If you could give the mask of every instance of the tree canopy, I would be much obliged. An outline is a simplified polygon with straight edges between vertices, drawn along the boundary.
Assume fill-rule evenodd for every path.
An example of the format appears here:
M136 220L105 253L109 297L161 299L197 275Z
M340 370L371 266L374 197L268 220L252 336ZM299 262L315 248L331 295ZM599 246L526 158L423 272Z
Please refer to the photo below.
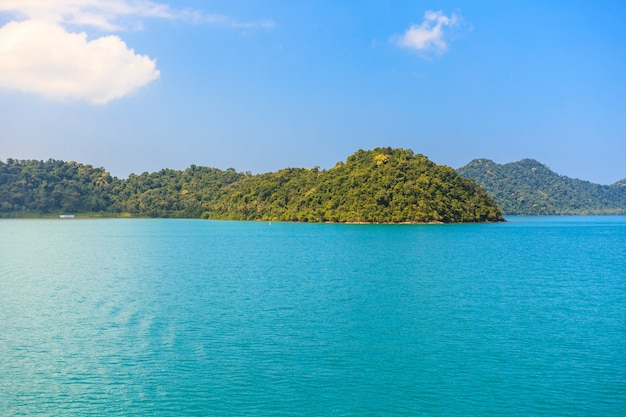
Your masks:
M112 215L127 213L134 216L155 217L183 217L221 219L299 221L310 222L361 222L368 223L469 222L502 221L501 212L484 190L472 180L461 177L450 167L436 165L423 155L405 149L377 148L369 151L360 150L330 169L287 168L274 172L256 175L193 165L182 171L167 169L152 173L132 174L124 180L113 177L103 169L72 162L54 161L22 161L10 159L0 163L0 216L18 216L27 213L53 214L58 213L100 213Z
M486 193L472 181L461 177L452 168L436 165L424 156L405 149L378 148L370 151L359 150L343 162L328 170L308 169L285 169L277 172L246 178L229 186L222 197L209 207L204 216L219 218L330 222L398 223L411 222L463 222L498 221L502 219L500 210Z
M65 162L51 159L45 162L30 160L19 160L9 159L5 162L0 161L0 213L31 212L45 213L62 212L96 212L107 210L112 202L110 190L120 182L102 168L96 168L76 162Z
M505 214L518 215L552 215L597 214L626 214L626 179L611 185L602 185L558 175L546 166L532 159L524 159L520 161L501 165L487 159L478 159L457 170L461 176L473 179L489 193Z

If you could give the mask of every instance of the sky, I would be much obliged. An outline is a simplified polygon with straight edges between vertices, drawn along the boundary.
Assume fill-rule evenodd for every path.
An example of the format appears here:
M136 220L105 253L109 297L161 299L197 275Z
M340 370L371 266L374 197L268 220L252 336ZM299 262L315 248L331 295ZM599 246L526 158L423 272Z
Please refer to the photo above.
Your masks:
M531 0L520 1L324 0L179 0L173 1L121 0L0 0L0 158L75 161L104 168L120 178L164 168L181 169L194 165L263 173L289 167L330 168L358 150L389 146L412 149L439 164L458 168L477 158L488 158L500 164L533 157L559 174L607 185L626 178L626 5L623 1Z

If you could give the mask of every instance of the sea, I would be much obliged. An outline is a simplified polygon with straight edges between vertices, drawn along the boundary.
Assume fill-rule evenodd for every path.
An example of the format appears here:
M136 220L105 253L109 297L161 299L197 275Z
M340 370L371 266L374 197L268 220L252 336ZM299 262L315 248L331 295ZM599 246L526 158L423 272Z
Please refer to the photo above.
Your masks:
M445 225L366 225L159 219L34 219L0 221L0 416L622 416L626 415L626 216L592 216L588 217L510 217L506 223Z

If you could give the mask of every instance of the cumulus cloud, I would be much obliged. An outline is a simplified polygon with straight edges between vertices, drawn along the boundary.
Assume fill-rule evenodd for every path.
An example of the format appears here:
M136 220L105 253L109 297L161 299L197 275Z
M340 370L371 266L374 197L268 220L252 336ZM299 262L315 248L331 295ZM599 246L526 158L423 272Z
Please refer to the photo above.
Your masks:
M142 18L153 18L188 21L192 23L219 25L237 28L268 28L274 26L272 21L240 22L230 17L204 13L188 9L176 10L167 5L145 0L0 0L0 13L10 16L10 22L0 28L0 88L11 89L38 94L53 100L81 100L99 104L123 97L150 83L159 77L155 59L135 53L119 36L110 34L91 40L83 29L89 28L104 32L118 32L140 28Z
M454 13L449 16L444 15L442 11L427 11L421 24L417 25L413 25L403 34L395 39L399 46L423 52L431 52L442 53L446 51L448 47L445 37L444 28L451 28L457 26L461 20L460 16Z
M0 29L0 87L39 94L54 100L83 100L98 104L102 104L129 94L159 77L159 72L156 68L155 61L146 56L138 55L117 36L111 35L88 41L86 33L68 33L59 25L38 20L30 19L22 22L11 22Z

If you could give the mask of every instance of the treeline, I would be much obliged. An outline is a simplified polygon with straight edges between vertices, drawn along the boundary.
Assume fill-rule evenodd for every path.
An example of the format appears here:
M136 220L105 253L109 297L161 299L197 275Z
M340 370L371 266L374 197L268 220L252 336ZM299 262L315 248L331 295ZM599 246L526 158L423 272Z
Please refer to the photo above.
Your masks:
M98 168L73 162L65 162L50 159L46 162L31 160L19 160L9 159L5 162L0 161L0 213L5 214L31 212L35 213L78 212L99 212L109 210L113 202L112 198L111 189L122 182L114 178L102 168Z
M378 148L371 151L360 150L330 170L306 169L285 169L277 172L246 178L229 186L223 196L211 205L205 215L236 219L272 219L292 221L369 222L393 223L412 222L469 222L501 220L501 212L488 195L471 180L460 177L452 168L436 165L424 156L405 149Z
M486 159L476 159L456 171L462 176L473 179L489 193L505 214L516 215L576 215L599 214L626 214L626 179L611 185L601 185L564 176L557 174L544 165L532 159L528 159L506 164L498 164Z
M54 160L42 161L9 159L5 162L0 161L0 215L7 217L25 215L71 213L99 213L106 215L126 213L134 216L153 217L200 217L211 201L219 197L219 190L224 186L244 178L247 174L237 173L234 169L222 170L192 165L184 171L165 169L155 173L131 174L128 179L122 180L112 176L104 169L78 163Z
M193 165L183 171L167 169L152 173L132 174L125 181L112 176L106 170L75 162L19 160L10 159L0 163L0 215L6 217L33 215L96 213L103 215L126 215L146 217L178 217L223 219L328 222L402 223L407 222L477 222L502 220L501 212L490 197L473 181L459 176L452 168L436 165L424 156L405 149L379 148L369 151L359 151L329 170L290 168L271 173L256 175Z

